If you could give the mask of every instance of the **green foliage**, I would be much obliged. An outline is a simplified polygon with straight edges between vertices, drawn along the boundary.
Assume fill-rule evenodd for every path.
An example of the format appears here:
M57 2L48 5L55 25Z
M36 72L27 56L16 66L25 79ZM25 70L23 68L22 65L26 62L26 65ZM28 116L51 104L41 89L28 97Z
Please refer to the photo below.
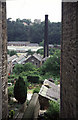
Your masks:
M41 81L41 84L43 80L46 79L53 78L54 80L54 82L55 80L57 85L58 81L56 81L56 77L59 81L60 77L60 50L56 49L55 50L54 48L52 53L52 49L50 49L52 54L40 68L36 68L36 66L31 63L27 62L29 63L23 64L25 65L19 64L15 65L14 70L13 71L15 75L14 76L12 75L9 76L9 82L11 78L12 80L13 78L11 77L17 78L18 74L19 75L26 79L28 75L29 76L38 76L39 77L39 81Z
M54 55L54 53L56 53L61 50L54 48L49 48L49 53L50 55Z
M58 85L58 80L55 80L55 84Z
M10 74L8 77L8 79L12 79L16 77L16 75L14 74Z
M28 87L29 86L29 82L28 82L26 74L22 74L27 72L23 72L20 74L21 78L22 76L25 82L26 87Z
M49 101L49 107L46 113L45 120L58 120L59 118L59 111L60 107L59 102L51 101Z
M9 113L9 118L13 119L13 117L15 113L14 109L13 111L12 109Z
M26 76L24 77L29 76L39 76L38 72L35 70L33 71L28 71L20 73L21 76Z
M13 50L11 51L8 50L8 53L10 56L17 55L17 52Z
M27 52L27 57L29 55L33 55L34 54L33 50L32 52L30 48Z
M25 64L24 63L23 70L24 71L33 71L37 68L31 63L29 62Z
M8 76L8 83L10 83L14 84L14 79L17 79L19 77L15 74L12 74Z
M33 95L35 93L39 93L40 89L40 87L36 87L33 91Z
M7 28L8 37L8 41L22 41L20 40L25 41L29 41L33 43L38 43L42 44L39 42L42 42L44 38L44 22L45 24L44 20L42 23L41 21L41 24L36 23L32 23L31 20L27 19L20 20L19 18L17 19L15 20L17 21L12 21L9 17L7 20L7 24L8 30ZM48 37L50 45L51 44L60 44L61 28L61 24L60 22L56 23L51 22L53 23L51 23L49 20L48 27L49 31L48 34L49 32ZM26 23L26 25L23 24Z
M10 97L14 97L14 92L13 92L14 90L14 86L10 86L9 88L8 86L8 100L10 100Z
M18 80L17 80L15 85L14 88L14 96L18 101L19 102L22 104L26 101L27 93L27 86L26 86L23 78L19 76Z
M49 55L51 56L55 54L56 53L60 52L60 50L55 48L49 48ZM37 54L45 55L44 54L44 48L39 49L37 50Z
M35 83L39 83L39 76L27 76L28 82Z
M43 70L41 74L40 72L41 76L42 81L43 80L51 78L53 78L53 77L52 73L48 72L44 73L44 76L43 74Z
M33 64L28 62L29 63L23 64L25 65L20 64L16 64L13 71L14 73L19 75L19 74L23 72L34 71L36 68Z
M44 53L44 49L42 48L38 50L37 49L37 54L39 54L43 55Z
M31 19L26 19L20 20L19 18L19 22L23 23L21 22L23 22L27 24L28 25L30 25L31 21Z
M16 64L13 70L14 73L19 75L23 70L23 65L21 64Z
M60 75L60 51L56 52L55 51L54 55L47 59L45 63L41 66L40 70L42 75L45 75L47 71L48 72L53 74L51 75L57 75L55 76Z
M39 44L39 46L44 46L44 40L42 40Z

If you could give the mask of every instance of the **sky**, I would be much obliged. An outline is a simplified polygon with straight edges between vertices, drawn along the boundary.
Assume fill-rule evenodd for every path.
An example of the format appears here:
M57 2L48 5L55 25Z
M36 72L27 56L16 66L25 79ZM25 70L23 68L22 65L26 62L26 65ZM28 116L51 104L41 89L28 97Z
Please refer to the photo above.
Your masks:
M47 18L52 22L60 22L61 20L61 0L7 0L7 18L12 18L14 20L18 19L16 18L25 19L32 19L30 20L34 21L34 19L41 19L41 21L44 21L45 17L45 14L48 14L49 17Z

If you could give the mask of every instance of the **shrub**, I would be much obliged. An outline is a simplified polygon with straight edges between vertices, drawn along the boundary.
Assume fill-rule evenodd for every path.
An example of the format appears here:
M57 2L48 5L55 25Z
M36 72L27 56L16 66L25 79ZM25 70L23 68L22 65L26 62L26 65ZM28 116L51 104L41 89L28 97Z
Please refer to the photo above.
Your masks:
M36 68L32 63L28 62L29 63L24 64L23 71L34 71L35 67Z
M59 118L59 103L54 101L49 101L49 107L47 111L45 117L46 115L45 119L48 120L58 120Z
M33 95L35 93L39 93L40 89L38 86L37 89L36 87L33 91Z
M11 83L14 84L14 80L11 80Z
M28 82L35 83L39 83L39 76L27 76Z
M9 113L11 119L13 119L13 117L15 113L14 109L13 111L12 109Z
M7 77L10 79L11 79L15 78L15 74L12 74Z
M13 70L14 73L18 75L22 72L23 72L23 65L21 64L16 64Z
M10 100L10 97L14 97L14 91L13 93L14 89L14 86L10 86L12 87L8 87L8 100Z
M26 86L23 78L21 77L20 76L16 82L15 86L14 87L14 96L18 101L19 102L22 104L26 101L27 93L27 86Z
M11 79L8 79L8 83L11 83Z

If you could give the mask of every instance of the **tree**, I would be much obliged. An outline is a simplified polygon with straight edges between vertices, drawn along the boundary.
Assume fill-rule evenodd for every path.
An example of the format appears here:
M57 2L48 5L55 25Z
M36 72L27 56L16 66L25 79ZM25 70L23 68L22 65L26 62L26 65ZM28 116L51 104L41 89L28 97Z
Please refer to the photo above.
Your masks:
M36 66L29 62L27 62L27 63L23 65L21 64L16 64L13 70L14 73L18 75L23 72L33 71L36 70Z
M38 43L43 44L42 40L43 41L44 39L44 26L45 22L44 21L40 23L41 24L31 22L31 20L27 19L20 20L19 18L17 19L15 20L17 21L12 21L9 17L7 20L7 28L8 26L7 30L8 36L8 41L22 41L20 40L25 41L29 41L33 43ZM48 35L49 43L52 44L60 44L61 32L61 23L59 22L56 23L52 22L52 24L49 20L48 25ZM26 25L23 24L26 23ZM41 41L42 43L40 43Z
M30 48L27 52L27 57L29 55L33 55L34 54L33 50L32 52Z
M24 64L23 71L34 71L36 69L35 65L31 64L33 63L27 62L28 63Z
M44 46L44 40L42 40L39 44L39 46Z
M10 56L17 55L17 52L13 50L11 51L8 50L8 53Z
M49 107L45 115L45 120L59 120L59 114L60 106L58 100L57 102L55 101L49 101Z
M52 55L54 56L52 56L46 60L46 61L42 66L40 69L40 71L42 74L46 74L48 72L52 73L52 74L57 76L60 75L60 51L59 50L55 51L56 52Z
M44 54L44 48L39 49L37 50L37 54L45 55Z
M23 65L21 64L16 64L13 70L14 73L19 75L22 71L23 73Z
M15 85L14 88L14 96L16 99L17 101L18 99L18 103L19 101L22 105L26 100L27 96L27 87L26 86L23 78L19 76L18 80L17 80Z

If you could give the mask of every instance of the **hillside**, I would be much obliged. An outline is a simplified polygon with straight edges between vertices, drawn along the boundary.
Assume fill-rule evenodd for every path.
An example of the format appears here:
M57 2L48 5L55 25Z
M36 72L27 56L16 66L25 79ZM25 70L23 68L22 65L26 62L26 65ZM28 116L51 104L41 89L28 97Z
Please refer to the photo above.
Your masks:
M7 27L8 41L29 41L33 43L39 43L44 40L44 21L40 23L36 23L31 21L30 19L26 19L20 20L21 19L16 19L16 21L12 21L11 18L8 18L7 21ZM52 24L49 20L48 31L49 31L48 33L49 43L52 44L60 44L61 28L61 24L60 22L56 23L52 22Z

